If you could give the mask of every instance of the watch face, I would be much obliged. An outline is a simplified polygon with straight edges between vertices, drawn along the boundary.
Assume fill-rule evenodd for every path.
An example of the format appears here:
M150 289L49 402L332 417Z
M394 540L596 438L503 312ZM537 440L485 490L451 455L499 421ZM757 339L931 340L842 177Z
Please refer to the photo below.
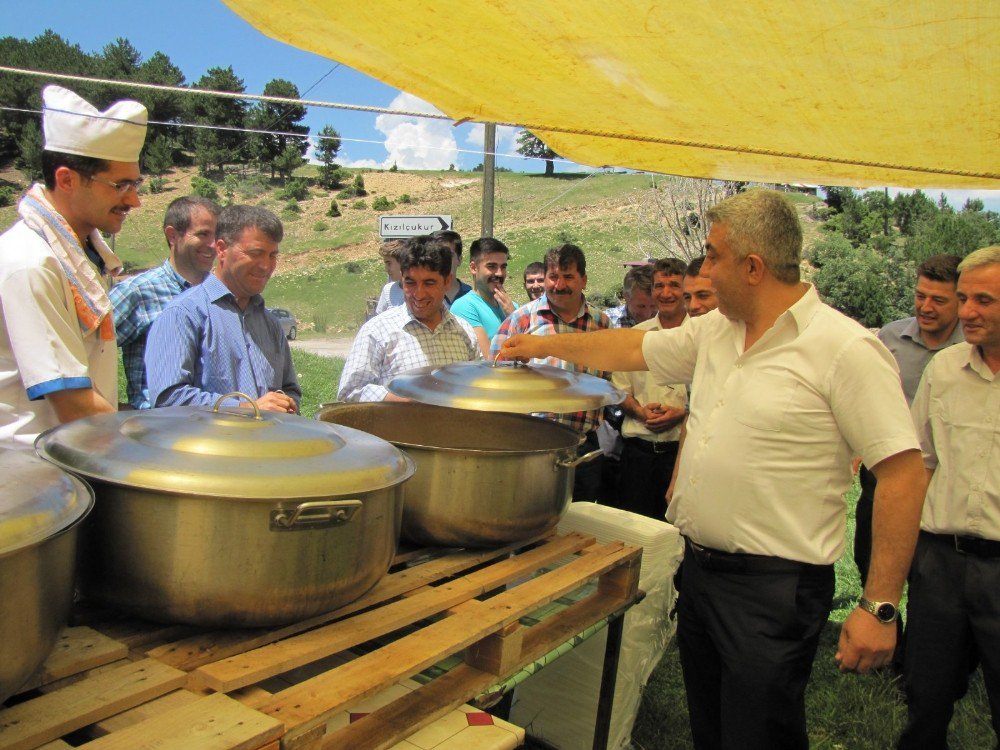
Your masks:
M876 615L881 621L886 622L892 621L894 619L896 612L896 608L890 603L882 603L877 610Z

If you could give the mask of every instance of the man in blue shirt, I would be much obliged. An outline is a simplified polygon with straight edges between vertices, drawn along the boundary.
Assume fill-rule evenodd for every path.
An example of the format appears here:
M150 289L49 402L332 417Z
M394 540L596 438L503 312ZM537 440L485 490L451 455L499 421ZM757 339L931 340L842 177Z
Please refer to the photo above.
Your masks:
M260 409L296 413L301 396L288 345L278 321L266 311L261 294L276 267L283 230L280 220L271 212L257 206L229 206L221 211L218 222L216 246L218 262L214 271L201 283L173 299L150 329L145 359L151 405L155 407L185 404L214 404L222 395L238 391L250 395Z
M168 207L163 222L163 229L170 255L162 264L112 287L109 296L114 307L114 318L117 341L122 352L129 404L134 409L150 409L144 357L149 328L169 302L183 291L202 282L212 269L215 259L216 226L220 208L214 201L198 196L176 198Z
M492 338L497 332L501 323L517 307L504 287L507 276L509 249L500 241L489 236L474 240L470 248L470 270L475 284L474 292L461 297L453 303L451 310L454 314L465 319L473 328L478 338L481 350L487 353Z

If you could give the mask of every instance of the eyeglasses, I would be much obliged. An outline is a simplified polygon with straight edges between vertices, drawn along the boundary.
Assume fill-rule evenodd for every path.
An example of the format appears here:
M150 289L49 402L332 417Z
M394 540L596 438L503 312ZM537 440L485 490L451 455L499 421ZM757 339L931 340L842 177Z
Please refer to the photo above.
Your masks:
M113 182L97 176L90 176L89 179L103 184L115 189L120 196L123 196L133 189L138 193L144 183L144 178L139 178L135 180L122 180Z

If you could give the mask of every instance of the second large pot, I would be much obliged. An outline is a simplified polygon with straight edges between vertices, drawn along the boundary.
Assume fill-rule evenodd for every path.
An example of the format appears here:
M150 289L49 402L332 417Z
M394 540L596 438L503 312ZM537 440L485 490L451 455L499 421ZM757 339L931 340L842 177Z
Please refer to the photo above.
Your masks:
M575 466L600 452L576 458L581 436L572 429L545 419L521 415L463 410L412 403L377 402L323 405L315 418L374 434L403 449L416 463L416 473L406 486L403 519L403 535L413 541L432 545L486 547L527 539L555 527L571 501Z

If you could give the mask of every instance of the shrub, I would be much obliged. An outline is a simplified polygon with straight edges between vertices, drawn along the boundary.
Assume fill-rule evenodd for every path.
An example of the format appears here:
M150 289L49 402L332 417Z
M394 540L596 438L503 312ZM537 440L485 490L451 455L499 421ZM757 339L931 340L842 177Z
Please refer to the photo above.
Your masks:
M331 200L331 203L326 215L330 217L337 217L341 216L340 208L336 200Z
M389 200L384 196L379 196L372 202L372 207L374 210L381 211L390 210L395 207L395 203Z
M347 273L352 274L360 274L363 270L362 266L359 262L355 261L348 261L345 265L345 269Z
M211 180L200 175L192 176L191 184L192 194L212 200L218 201L219 197L218 191L215 184Z
M301 209L296 200L292 199L287 202L283 208L283 211L297 214L301 213Z
M302 178L292 178L286 182L285 186L276 193L280 199L299 201L309 198L309 189L307 181Z
M323 232L328 230L329 226L326 222L322 221L316 221L313 226L313 230L317 232Z
M365 209L368 207L366 201L362 200L358 200L353 203L351 207L354 209Z
M354 195L361 197L367 195L364 180L361 173L356 174L351 188L354 190Z
M335 197L342 199L349 199L355 197L355 192L354 194L353 188L345 188L337 193Z
M158 194L163 192L165 188L166 182L164 178L158 176L150 179L148 183L149 192L152 194Z
M5 186L0 188L0 207L3 207L13 205L17 198L17 192L13 187Z
M410 195L405 193L398 197L397 201L398 203L407 204L414 202Z

